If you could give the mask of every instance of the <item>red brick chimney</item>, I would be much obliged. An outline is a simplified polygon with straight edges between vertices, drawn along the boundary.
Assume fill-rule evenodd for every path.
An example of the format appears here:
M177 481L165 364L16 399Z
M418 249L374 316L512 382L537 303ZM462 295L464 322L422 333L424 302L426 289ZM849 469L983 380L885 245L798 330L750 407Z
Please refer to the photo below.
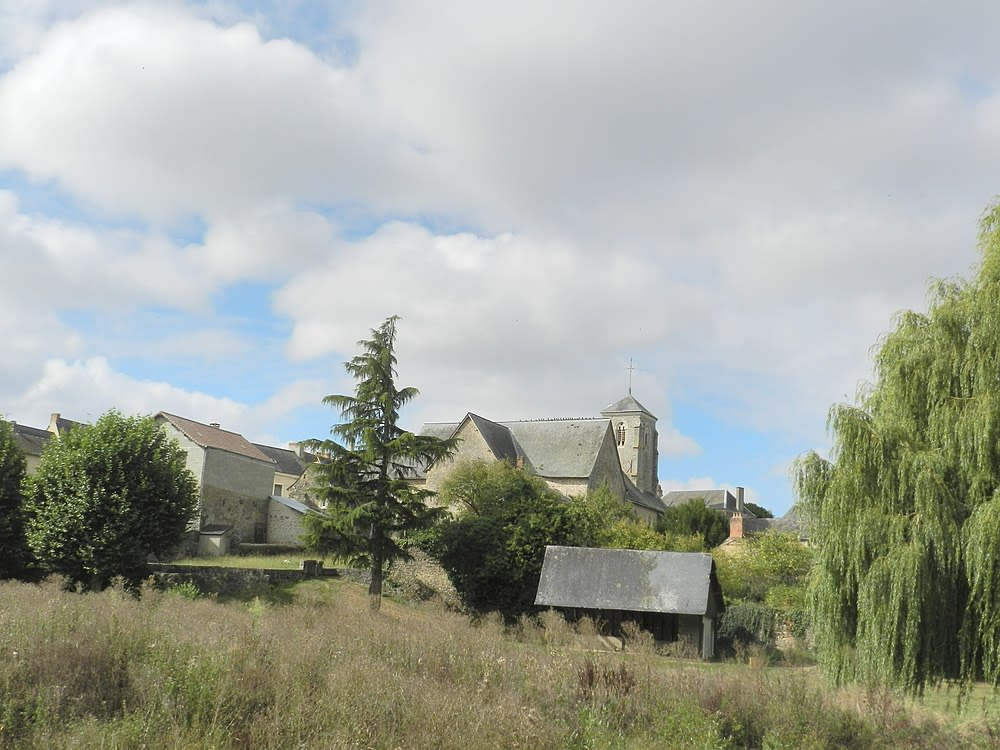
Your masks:
M730 517L730 522L729 537L733 539L741 539L744 537L743 518L742 514L737 513Z

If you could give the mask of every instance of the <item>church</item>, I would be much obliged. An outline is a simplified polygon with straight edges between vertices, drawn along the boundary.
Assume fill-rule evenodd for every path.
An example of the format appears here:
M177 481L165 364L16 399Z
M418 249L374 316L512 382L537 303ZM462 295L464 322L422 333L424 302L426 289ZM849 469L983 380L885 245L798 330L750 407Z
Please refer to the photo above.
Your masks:
M419 434L443 438L458 438L459 445L454 457L420 473L418 481L436 491L455 463L466 461L506 461L545 480L548 485L565 496L576 496L605 485L617 496L631 504L637 517L654 524L666 508L660 498L657 469L658 455L656 417L629 393L625 397L603 409L598 417L570 419L543 419L497 422L470 412L457 422L424 423Z

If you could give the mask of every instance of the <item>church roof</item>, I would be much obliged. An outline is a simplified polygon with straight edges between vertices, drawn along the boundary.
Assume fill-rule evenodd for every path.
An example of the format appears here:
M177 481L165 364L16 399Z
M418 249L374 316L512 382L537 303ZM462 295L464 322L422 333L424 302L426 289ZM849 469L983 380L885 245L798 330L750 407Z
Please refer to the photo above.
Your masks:
M721 605L721 593L713 573L713 562L710 554L551 546L547 546L535 601L536 605L608 610L637 611L703 615L713 609L712 597Z
M496 457L515 461L518 455L522 455L537 476L553 478L586 478L590 476L609 425L605 418L560 419L504 422L493 422L470 412L466 417L473 422ZM425 423L418 434L442 438L450 438L462 423Z
M640 403L629 393L627 396L601 410L601 415L608 416L612 414L640 412L655 418L653 414Z
M610 428L607 419L589 419L579 419L509 422L502 424L510 431L517 445L537 475L550 478L590 477L604 438Z
M650 493L642 491L633 483L631 479L625 476L625 489L627 499L634 504L654 511L662 514L666 507L661 499Z
M467 417L476 427L492 452L498 460L507 460L515 464L518 453L510 431L507 427L477 415L470 412Z

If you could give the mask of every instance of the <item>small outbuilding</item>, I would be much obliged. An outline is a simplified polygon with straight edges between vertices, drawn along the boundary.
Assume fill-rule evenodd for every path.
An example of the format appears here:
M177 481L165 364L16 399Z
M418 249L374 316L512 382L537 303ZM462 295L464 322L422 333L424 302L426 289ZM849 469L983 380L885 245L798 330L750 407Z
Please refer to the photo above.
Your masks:
M703 659L714 657L717 622L723 608L723 601L712 558L710 554L553 546L547 546L534 604L561 609L571 617L586 615L599 619L613 631L618 631L622 623L631 621L648 631L659 641L683 640L696 644Z

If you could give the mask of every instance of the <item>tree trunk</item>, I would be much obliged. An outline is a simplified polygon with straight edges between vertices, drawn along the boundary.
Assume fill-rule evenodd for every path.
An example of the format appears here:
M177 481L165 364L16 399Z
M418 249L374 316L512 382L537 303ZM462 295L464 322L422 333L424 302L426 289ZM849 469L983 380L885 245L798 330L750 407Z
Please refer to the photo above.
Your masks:
M375 612L379 611L381 606L383 583L383 552L380 544L373 545L369 591L369 607L370 611Z

